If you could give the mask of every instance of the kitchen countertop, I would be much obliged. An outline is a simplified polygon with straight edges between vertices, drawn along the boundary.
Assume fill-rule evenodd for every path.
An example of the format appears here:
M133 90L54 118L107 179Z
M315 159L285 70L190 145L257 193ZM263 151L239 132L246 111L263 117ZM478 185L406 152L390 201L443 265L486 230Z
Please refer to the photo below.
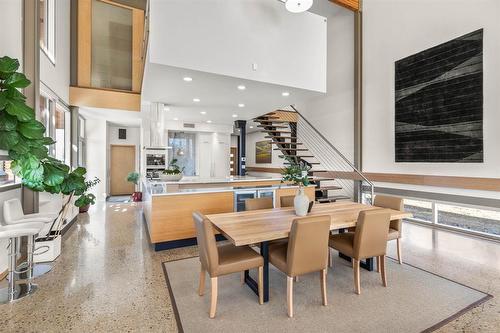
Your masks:
M146 181L153 183L160 184L170 185L189 184L200 184L223 183L243 182L262 181L281 181L281 176L269 177L245 176L234 176L222 178L203 178L195 176L184 176L181 180L177 181L162 181L161 179L157 179L151 180L147 179Z

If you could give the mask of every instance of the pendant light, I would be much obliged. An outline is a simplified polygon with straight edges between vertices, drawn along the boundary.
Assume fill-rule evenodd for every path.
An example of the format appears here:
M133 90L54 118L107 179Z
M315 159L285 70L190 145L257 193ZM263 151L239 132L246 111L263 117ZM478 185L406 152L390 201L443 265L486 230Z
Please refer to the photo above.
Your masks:
M285 4L285 8L289 11L293 13L299 13L304 12L311 8L312 4L313 4L313 0L287 0Z

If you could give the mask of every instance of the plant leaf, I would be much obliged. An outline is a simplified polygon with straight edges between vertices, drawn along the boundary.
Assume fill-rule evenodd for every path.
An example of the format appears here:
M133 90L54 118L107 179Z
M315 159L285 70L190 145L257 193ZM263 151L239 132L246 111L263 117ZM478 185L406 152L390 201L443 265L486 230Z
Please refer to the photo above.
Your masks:
M51 145L56 143L52 138L48 137L45 137L39 140L36 141L38 141L43 145Z
M35 119L34 110L30 107L25 104L24 101L16 100L9 100L6 107L6 111L11 115L16 116L19 121L24 122L30 121Z
M49 186L54 186L62 184L65 178L65 172L49 163L45 163L43 166L44 170L44 184L48 185Z
M9 150L13 148L19 141L20 136L19 135L16 131L0 131L0 149L5 150Z
M7 104L7 92L5 91L1 91L0 94L0 110L3 110Z
M77 167L74 171L73 169L73 173L78 176L84 176L86 174L87 170L85 168L81 167Z
M31 82L27 79L23 73L14 73L8 77L4 82L4 85L7 85L16 88L24 88L30 85Z
M18 89L11 87L7 87L7 99L20 101L24 102L26 100L26 96L19 91Z
M27 153L30 152L30 146L29 139L24 138L24 137L19 135L19 140L17 144L13 147L12 148L9 154L11 158L16 159L22 158L22 155ZM19 154L15 155L10 154L10 153L14 151Z
M14 73L19 67L19 61L16 59L11 58L7 56L5 56L0 58L0 74L7 74Z
M32 119L32 120L26 122L22 122L18 124L18 130L21 134L27 138L32 139L43 139L43 135L45 131L45 126L40 122L36 120Z
M48 155L48 149L47 147L42 145L43 146L31 147L31 153L40 159L45 159Z
M4 112L0 114L0 130L5 131L11 131L15 130L17 125L17 121L16 117L10 115Z

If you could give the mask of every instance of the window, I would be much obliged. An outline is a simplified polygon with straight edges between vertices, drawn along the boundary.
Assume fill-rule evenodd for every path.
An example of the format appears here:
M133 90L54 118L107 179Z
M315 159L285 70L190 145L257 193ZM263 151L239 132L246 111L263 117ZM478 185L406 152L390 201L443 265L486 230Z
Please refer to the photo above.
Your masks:
M0 186L5 185L16 183L20 181L20 179L14 175L11 169L11 161L8 161L0 160Z
M77 128L78 134L77 132L78 140L78 154L77 165L83 167L87 166L86 165L86 140L85 129L86 123L85 125L85 120L86 119L79 115L78 120L78 130Z
M404 207L405 211L413 214L413 218L418 220L433 223L433 211L432 202L420 200L408 199L404 199Z
M55 6L56 0L39 0L39 11L40 15L39 22L39 29L40 47L51 61L55 64Z
M57 143L49 146L49 155L68 164L69 160L69 153L67 153L66 144L70 140L69 133L69 128L70 124L69 120L69 112L65 106L58 102L56 98L50 97L48 93L42 91L40 95L40 113L41 121L46 129L45 136L50 137Z
M443 204L440 203L436 204L437 214L437 223L449 226L500 236L500 212L492 210L461 206L450 204Z
M181 169L184 168L184 175L188 176L192 176L196 175L196 163L195 156L196 134L192 133L169 131L168 134L168 145L171 149L168 154L169 158L169 164L173 159L177 159L177 164Z

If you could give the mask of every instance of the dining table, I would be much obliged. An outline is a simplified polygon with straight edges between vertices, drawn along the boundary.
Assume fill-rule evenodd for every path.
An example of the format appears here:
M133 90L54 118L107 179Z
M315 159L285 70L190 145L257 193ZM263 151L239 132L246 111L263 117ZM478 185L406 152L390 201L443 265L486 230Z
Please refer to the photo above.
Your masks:
M212 223L216 230L235 246L246 246L260 244L260 253L264 258L263 277L263 294L264 302L269 302L269 243L274 240L284 239L288 238L293 221L298 218L293 207L277 208L206 215L207 219ZM315 204L306 216L318 216L325 215L330 216L331 220L330 230L341 232L350 227L355 227L360 211L379 209L387 209L370 205L348 201L339 201L339 202ZM391 220L397 220L412 217L412 214L403 211L388 209L391 214ZM245 271L245 283L258 295L258 283Z

